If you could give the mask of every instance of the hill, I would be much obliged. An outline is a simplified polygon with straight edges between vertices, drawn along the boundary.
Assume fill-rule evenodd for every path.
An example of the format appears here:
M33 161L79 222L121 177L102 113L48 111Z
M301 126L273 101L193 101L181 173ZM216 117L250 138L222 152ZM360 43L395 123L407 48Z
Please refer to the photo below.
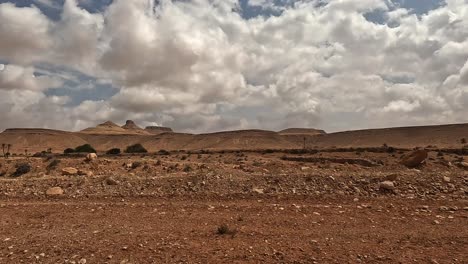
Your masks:
M12 144L11 153L24 153L25 148L30 153L42 151L51 148L55 152L62 152L65 148L74 147L88 143L101 152L115 147L123 149L132 144L141 143L152 153L161 149L172 150L200 150L204 149L227 150L254 149L296 149L303 148L305 142L307 148L356 147L379 147L385 144L395 147L410 148L417 147L436 146L442 148L459 148L463 146L462 138L468 139L468 124L441 125L433 126L407 127L347 131L327 134L321 130L293 128L278 132L262 130L245 130L198 134L191 134L170 132L166 129L152 129L157 132L150 133L151 129L144 130L138 127L133 127L131 123L125 129L109 121L92 128L89 128L79 132L72 132L43 129L8 129L0 134L0 143Z

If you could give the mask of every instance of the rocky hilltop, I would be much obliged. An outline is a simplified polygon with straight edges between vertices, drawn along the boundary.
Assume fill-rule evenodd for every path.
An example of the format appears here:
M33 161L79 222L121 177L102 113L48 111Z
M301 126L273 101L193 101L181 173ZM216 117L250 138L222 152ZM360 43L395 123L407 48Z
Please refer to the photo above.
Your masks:
M170 133L174 131L172 129L168 127L156 126L147 126L144 130L152 134Z
M119 126L111 121L107 121L94 127L87 128L79 132L88 134L109 135L148 135L151 134L141 128L135 124L135 122L131 120L127 120L123 126Z

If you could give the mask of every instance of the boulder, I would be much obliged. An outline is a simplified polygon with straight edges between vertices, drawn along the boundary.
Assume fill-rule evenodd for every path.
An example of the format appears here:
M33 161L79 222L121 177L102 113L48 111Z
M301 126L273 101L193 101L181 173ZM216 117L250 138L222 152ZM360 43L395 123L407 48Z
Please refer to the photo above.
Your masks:
M95 153L88 153L86 156L86 161L92 161L97 159L97 154Z
M401 164L402 164L409 168L415 168L422 164L427 158L428 156L428 151L426 150L416 150L409 153L409 154L402 157Z
M46 195L49 196L60 196L64 194L64 192L62 188L60 187L53 187L48 189L47 188Z
M62 175L68 176L72 175L76 175L78 174L78 170L75 168L71 167L67 167L62 169Z

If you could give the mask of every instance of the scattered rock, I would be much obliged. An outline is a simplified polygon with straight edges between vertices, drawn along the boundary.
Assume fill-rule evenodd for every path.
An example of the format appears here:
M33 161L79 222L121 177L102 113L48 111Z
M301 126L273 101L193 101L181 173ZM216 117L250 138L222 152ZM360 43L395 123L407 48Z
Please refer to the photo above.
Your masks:
M264 189L258 188L253 188L252 191L258 194L264 194Z
M464 169L468 170L468 162L461 162L457 164L459 165L458 166Z
M46 192L46 195L49 196L60 196L64 194L64 192L62 188L60 187L51 187L53 188L49 188Z
M97 154L95 153L88 153L86 156L86 161L92 161L97 159Z
M384 181L393 181L397 180L398 176L398 174L389 174L391 175L387 175L384 179Z
M71 167L67 167L62 169L62 175L68 176L72 175L76 175L78 174L78 170L75 168Z
M395 188L395 186L393 182L391 181L384 181L379 184L379 189L382 190L393 191Z
M107 177L109 178L106 178L105 183L108 185L118 185L118 181L117 181L111 177Z
M447 183L451 182L451 178L447 176L444 176L443 178L444 182L448 182Z
M82 169L78 170L77 174L83 176L85 176L90 177L94 175L95 174L91 171L80 170Z
M428 156L428 151L426 150L416 150L414 151L413 151L407 155L403 156L401 162L404 165L409 168L415 168L422 164L427 158Z

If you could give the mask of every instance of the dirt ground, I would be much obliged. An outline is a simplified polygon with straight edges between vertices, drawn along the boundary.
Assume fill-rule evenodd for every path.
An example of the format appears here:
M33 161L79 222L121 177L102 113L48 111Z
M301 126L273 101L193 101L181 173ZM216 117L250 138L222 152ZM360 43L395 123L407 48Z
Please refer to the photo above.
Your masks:
M297 153L227 153L120 156L102 156L89 163L81 157L14 158L0 161L0 233L0 263L468 263L468 174L463 165L464 156L431 152L428 160L418 168L409 169L398 163L402 153L352 152ZM28 163L32 169L24 175L13 176L18 164ZM60 187L64 194L55 196L45 195L50 187ZM82 175L63 175L62 170L69 167L82 171ZM392 182L392 188L382 188L382 182ZM296 162L285 158L294 157Z

